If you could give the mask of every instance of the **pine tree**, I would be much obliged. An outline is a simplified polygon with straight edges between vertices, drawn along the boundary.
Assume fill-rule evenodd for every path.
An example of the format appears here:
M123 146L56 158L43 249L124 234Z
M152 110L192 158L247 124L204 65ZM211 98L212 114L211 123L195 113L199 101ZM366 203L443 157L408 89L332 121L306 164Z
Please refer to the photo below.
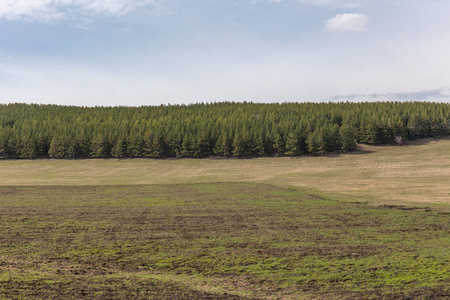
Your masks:
M323 154L320 142L321 140L321 130L318 128L316 128L313 132L309 134L307 138L308 152L309 152L315 155L322 154Z
M298 133L295 131L290 131L287 136L286 143L286 150L285 155L292 156L297 156L301 154L302 152L300 145L300 142Z
M106 141L103 135L101 134L97 134L92 140L90 150L90 156L94 158L103 158L108 156Z
M346 125L343 125L339 130L339 137L341 148L341 150L345 151L349 151L356 150L357 146L355 134L350 126Z
M119 137L119 138L114 145L111 151L111 156L115 158L122 158L126 156L126 143L123 137Z

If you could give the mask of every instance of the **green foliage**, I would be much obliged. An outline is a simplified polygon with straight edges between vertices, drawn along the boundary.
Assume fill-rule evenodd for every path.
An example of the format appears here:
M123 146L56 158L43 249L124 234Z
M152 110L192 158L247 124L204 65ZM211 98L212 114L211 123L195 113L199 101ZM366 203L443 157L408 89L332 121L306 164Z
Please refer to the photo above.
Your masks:
M298 156L298 155L302 154L301 143L300 145L301 142L299 134L295 131L290 131L287 136L286 141L286 150L285 154L291 156Z
M355 150L357 146L355 133L354 132L352 128L349 125L345 125L340 127L339 132L339 138L341 149L344 151L350 151Z
M409 102L349 103L307 103L261 104L245 103L224 103L146 107L73 107L50 105L9 104L0 106L0 158L22 158L49 157L55 158L112 157L150 157L155 158L178 157L206 157L211 155L228 156L295 156L305 154L321 154L356 150L356 142L373 144L394 143L397 139L406 140L450 134L450 105L442 103Z

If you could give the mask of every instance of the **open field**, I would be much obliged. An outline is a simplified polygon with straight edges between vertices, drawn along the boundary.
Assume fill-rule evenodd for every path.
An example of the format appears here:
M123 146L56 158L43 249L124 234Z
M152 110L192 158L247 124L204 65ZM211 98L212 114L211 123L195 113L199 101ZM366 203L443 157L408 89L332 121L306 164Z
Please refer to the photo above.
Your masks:
M197 159L163 160L130 159L126 160L111 159L107 160L18 160L0 161L0 185L6 186L31 185L126 185L223 182L253 182L273 184L279 186L293 186L317 190L335 196L381 204L450 205L450 137L442 139L429 139L412 142L407 146L400 147L390 146L373 146L361 145L361 150L355 153L320 157L238 159Z
M15 298L87 298L224 299L280 299L319 298L389 299L415 297L442 299L450 296L450 235L450 215L439 210L413 209L391 206L377 206L339 201L295 189L255 183L199 184L126 186L32 187L0 187L1 222L0 241L0 296Z
M450 138L438 140L424 140L402 147L388 147L362 146L358 153L321 157L239 159L121 160L0 160L0 298L63 299L295 299L303 298L334 299L448 299L450 295L450 188Z

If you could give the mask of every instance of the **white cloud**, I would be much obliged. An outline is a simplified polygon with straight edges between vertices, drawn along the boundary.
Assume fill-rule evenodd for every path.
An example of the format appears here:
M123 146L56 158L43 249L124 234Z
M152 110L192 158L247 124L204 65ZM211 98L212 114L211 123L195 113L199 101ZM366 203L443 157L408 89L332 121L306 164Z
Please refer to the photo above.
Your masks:
M361 94L337 95L325 100L340 101L352 100L363 101L428 101L445 102L450 100L449 91L448 89L440 88L438 89L424 90L416 92L383 93Z
M344 8L354 8L363 6L367 1L368 0L299 0L300 3L302 3L319 6L326 6Z
M300 3L311 5L320 6L324 6L342 8L355 8L363 6L366 3L371 0L296 0ZM273 2L278 3L282 2L284 0L268 0L269 2Z
M368 21L368 17L363 14L338 14L333 18L326 21L325 31L330 32L360 32L366 30L366 25Z
M41 21L51 21L64 18L70 12L81 12L85 14L103 14L116 16L126 14L139 8L155 2L155 0L0 0L0 19L14 20L19 19L23 19Z

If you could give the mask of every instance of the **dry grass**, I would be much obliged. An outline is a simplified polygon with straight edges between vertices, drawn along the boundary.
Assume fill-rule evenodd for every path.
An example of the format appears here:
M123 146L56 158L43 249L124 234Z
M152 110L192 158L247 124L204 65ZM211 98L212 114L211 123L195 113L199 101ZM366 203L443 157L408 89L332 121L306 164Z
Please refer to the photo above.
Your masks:
M285 186L293 186L313 189L351 199L364 200L380 204L429 204L446 205L450 204L450 136L442 139L429 139L412 142L405 146L372 146L362 145L357 153L319 157L279 158L236 159L197 159L163 160L130 159L126 160L15 160L0 161L0 185L7 186L34 185L97 185L162 184L212 182L262 182Z
M402 298L447 299L449 294L448 220L450 207L450 138L421 140L402 147L361 145L359 151L351 154L292 158L148 160L144 159L108 160L0 160L0 242L0 298L91 299L249 299L253 297L264 299L293 299L317 297L321 299L398 299ZM441 209L424 209L416 207L399 207L395 205L437 206ZM362 205L353 201L391 205L386 206Z

